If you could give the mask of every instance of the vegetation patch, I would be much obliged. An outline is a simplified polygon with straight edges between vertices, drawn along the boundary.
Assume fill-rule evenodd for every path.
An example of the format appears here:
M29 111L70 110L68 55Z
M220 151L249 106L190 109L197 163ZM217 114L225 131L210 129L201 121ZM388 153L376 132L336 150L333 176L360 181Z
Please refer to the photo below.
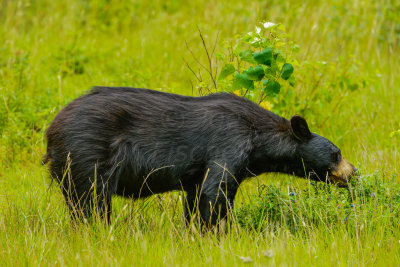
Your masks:
M293 183L270 185L263 185L258 188L259 192L251 198L250 202L236 210L237 221L243 227L259 231L269 229L275 229L283 226L294 233L298 232L303 233L319 228L332 231L342 228L346 229L352 235L361 227L370 231L384 224L388 231L399 228L400 196L400 186L396 181L396 175L383 180L380 174L360 176L359 180L355 180L346 188L339 188L324 183L311 181L302 187Z

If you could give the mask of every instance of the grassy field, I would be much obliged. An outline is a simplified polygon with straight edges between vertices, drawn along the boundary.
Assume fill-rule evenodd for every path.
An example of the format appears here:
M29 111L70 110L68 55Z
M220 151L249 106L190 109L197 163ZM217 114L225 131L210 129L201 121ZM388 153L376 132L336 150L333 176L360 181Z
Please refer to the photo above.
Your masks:
M380 194L394 199L400 193L387 186L389 179L394 189L400 181L400 136L390 134L400 128L400 4L395 0L355 1L334 0L282 1L176 1L119 1L115 0L55 1L48 0L24 1L0 0L0 266L72 265L77 266L97 265L204 266L231 265L348 266L397 266L400 261L400 234L399 213L372 202L358 206L351 224L344 217L337 221L330 221L324 208L312 214L312 205L321 207L320 202L311 203L300 193L297 202L309 204L300 207L300 228L277 221L270 221L275 227L246 227L235 218L226 234L201 233L195 228L186 229L182 220L182 192L169 193L138 201L119 198L113 198L114 212L110 227L99 224L74 226L71 222L59 188L50 181L46 168L40 164L46 145L44 137L45 130L58 111L69 102L95 85L143 87L189 95L197 94L190 84L194 77L185 66L184 60L195 65L185 43L204 63L206 59L196 27L200 28L207 42L211 45L219 33L218 49L223 47L222 41L254 30L254 26L263 21L281 22L301 50L296 54L298 79L290 99L285 90L281 94L281 101L288 101L284 109L274 110L287 117L297 113L306 116L312 130L328 138L340 147L344 156L357 166L366 180L385 184ZM308 181L287 176L269 174L244 182L238 193L236 209L243 215L249 207L257 206L257 193L260 187L277 187L282 193L309 187ZM351 90L340 82L361 85ZM318 223L314 223L310 216L316 216Z

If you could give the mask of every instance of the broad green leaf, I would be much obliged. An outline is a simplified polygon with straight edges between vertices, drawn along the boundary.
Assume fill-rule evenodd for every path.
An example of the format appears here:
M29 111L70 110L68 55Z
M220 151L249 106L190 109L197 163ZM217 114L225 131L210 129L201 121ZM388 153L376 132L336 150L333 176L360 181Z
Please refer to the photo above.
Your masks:
M257 63L270 66L271 65L272 57L272 49L269 47L267 47L267 48L260 52L253 53L253 57L254 59Z
M248 67L250 68L246 71L245 72L250 80L256 81L260 81L264 76L264 70L262 66L260 65L258 65L253 68L254 67Z
M238 89L243 88L251 90L255 89L254 88L254 82L251 80L249 78L246 73L239 74L241 73L236 73L235 78L234 85L234 89Z
M266 96L274 96L278 94L279 94L281 85L277 82L272 80L263 80L263 92L264 92Z
M289 79L292 74L294 70L293 65L289 63L285 63L282 67L281 75L282 79L287 80Z
M239 52L239 56L242 61L245 61L251 63L255 63L255 62L253 58L253 51L252 51L248 49L246 50L242 50L244 51Z
M218 80L220 80L224 79L228 76L234 73L235 71L235 69L233 65L229 63L227 64L225 64L221 70L220 74L218 78Z

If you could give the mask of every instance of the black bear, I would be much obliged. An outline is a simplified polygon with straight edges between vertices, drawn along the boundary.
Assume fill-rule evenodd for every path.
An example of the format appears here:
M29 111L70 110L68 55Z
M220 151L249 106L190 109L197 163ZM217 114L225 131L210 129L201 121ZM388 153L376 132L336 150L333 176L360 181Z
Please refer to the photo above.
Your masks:
M232 207L236 192L243 179L266 172L280 172L345 186L356 168L342 157L339 149L328 140L310 131L304 117L294 116L288 120L260 107L247 99L228 93L218 93L200 97L184 96L145 89L118 87L95 87L88 93L75 100L57 114L46 133L48 144L43 163L49 162L52 177L60 183L64 197L72 213L90 217L94 208L104 217L109 219L111 208L111 196L115 194L127 197L138 198L173 190L184 190L187 194L185 208L185 218L190 222L192 211L198 210L203 223L210 225L216 224L218 218L223 218Z

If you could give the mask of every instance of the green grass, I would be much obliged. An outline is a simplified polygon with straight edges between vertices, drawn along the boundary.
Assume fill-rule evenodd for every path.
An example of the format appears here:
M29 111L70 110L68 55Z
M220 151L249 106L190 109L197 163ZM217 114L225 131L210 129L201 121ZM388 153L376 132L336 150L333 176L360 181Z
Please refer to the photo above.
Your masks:
M259 21L270 21L284 24L291 37L302 48L296 56L301 65L294 71L300 73L291 101L279 114L288 117L298 112L306 116L312 130L327 137L340 147L344 156L359 168L368 181L379 180L385 185L374 185L376 190L392 186L378 195L398 196L397 186L400 164L400 136L390 137L390 133L400 128L400 52L400 5L395 1L345 1L339 0L317 1L215 1L209 4L202 1L105 1L22 1L0 0L0 265L141 265L230 265L234 264L315 266L326 265L397 265L400 260L400 228L397 222L398 215L387 208L374 209L370 202L360 202L353 223L347 225L341 220L330 222L325 215L341 215L334 207L323 209L320 194L315 194L315 199L298 195L300 203L295 221L302 225L300 230L282 222L290 212L281 214L266 227L258 229L243 226L237 217L226 234L200 233L194 228L186 229L182 221L181 194L176 192L136 201L119 198L112 199L115 208L110 227L97 223L77 227L72 224L58 187L51 183L46 170L40 163L45 147L44 132L56 113L70 101L96 85L143 87L190 95L194 94L190 82L194 78L185 66L183 58L194 65L184 41L202 61L206 60L197 31L200 27L208 43L212 43L218 33L221 41L252 30ZM251 210L262 209L264 204L257 202L260 185L277 189L283 194L307 188L307 181L281 175L264 175L245 182L237 194L237 211L252 219ZM340 88L334 84L337 79L366 80L366 86L353 91ZM315 66L320 60L328 62L329 70ZM246 263L242 257L251 257L252 263ZM318 208L312 211L312 200ZM367 216L370 210L374 216Z

